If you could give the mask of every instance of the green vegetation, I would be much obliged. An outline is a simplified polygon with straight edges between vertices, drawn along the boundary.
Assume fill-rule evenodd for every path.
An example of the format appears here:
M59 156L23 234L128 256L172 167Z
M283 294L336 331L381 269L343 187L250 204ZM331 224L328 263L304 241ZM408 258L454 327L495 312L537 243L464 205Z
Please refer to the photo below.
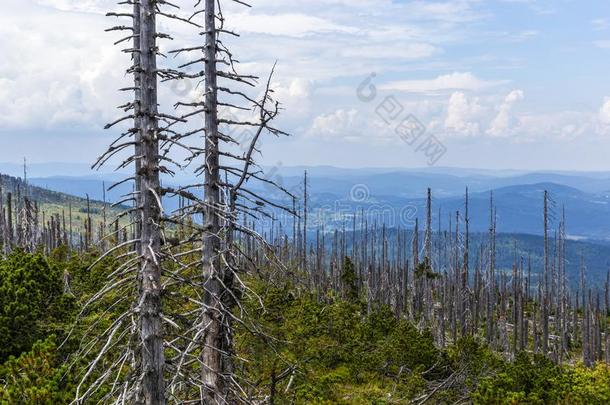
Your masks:
M341 274L343 288L340 296L327 295L319 298L282 280L268 281L264 272L246 281L257 294L245 299L243 309L257 318L258 334L237 325L236 350L245 361L237 365L238 374L252 383L253 395L275 404L393 404L414 403L445 404L462 403L489 404L605 404L610 402L610 370L602 363L591 369L580 366L558 366L542 356L522 353L512 362L508 362L477 340L466 339L443 349L437 347L430 332L418 328L406 320L399 320L387 307L379 307L370 312L360 300L351 263L347 262ZM71 256L63 249L59 249L50 257L17 251L0 261L0 404L68 404L73 397L85 359L77 359L73 356L84 333L84 325L71 329L82 305L101 284L105 276L114 266L109 260L92 270L87 269L96 255ZM112 310L87 313L87 320L101 320L98 327L102 329L113 316ZM64 280L70 280L70 290L65 294Z
M27 185L27 195L30 200L37 202L39 210L40 220L44 218L47 222L51 216L59 216L61 221L66 223L67 231L71 226L74 233L84 233L84 224L89 215L94 226L103 222L104 216L107 218L107 224L118 215L126 209L122 206L114 207L110 204L99 201L85 199L59 192L54 191L39 187ZM7 205L8 193L12 194L13 207L17 202L17 197L23 198L25 195L25 185L22 179L0 174L0 183L2 191L3 204ZM72 212L72 224L69 223L70 207ZM128 222L125 217L122 221L122 225Z

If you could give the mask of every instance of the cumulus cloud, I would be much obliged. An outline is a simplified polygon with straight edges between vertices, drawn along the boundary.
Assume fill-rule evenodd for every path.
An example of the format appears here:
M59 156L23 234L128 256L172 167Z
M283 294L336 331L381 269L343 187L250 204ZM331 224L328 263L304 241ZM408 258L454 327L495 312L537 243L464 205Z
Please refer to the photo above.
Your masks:
M278 127L306 140L318 135L323 140L347 140L370 144L381 142L401 142L392 125L381 122L374 110L385 96L394 95L404 107L404 114L414 114L434 135L462 137L510 137L506 142L549 137L556 139L610 132L610 99L605 100L600 110L528 113L523 91L507 89L511 70L487 69L490 65L505 61L502 54L458 54L464 44L480 43L481 28L495 30L496 26L467 23L488 19L493 8L478 0L435 1L355 0L312 0L305 2L290 2L275 0L257 0L254 8L248 9L234 2L226 2L227 27L243 34L240 38L225 37L227 44L243 63L238 69L241 73L259 75L263 83L275 59L278 63L272 86L282 106ZM115 0L4 0L6 4L0 22L0 130L23 129L35 133L77 128L99 128L121 115L115 108L131 95L118 93L116 89L129 85L131 78L123 72L129 61L112 43L118 38L103 31L115 21L102 15L117 8ZM161 41L161 51L165 53L171 48L192 45L199 40L198 29L159 18L160 27L174 35L175 41ZM355 87L371 72L377 72L378 99L364 106L355 96ZM160 98L169 106L168 97L201 98L203 89L194 80L184 92L162 85ZM506 28L513 40L524 40L539 35L533 24L531 29L520 31ZM599 31L599 40L595 45L602 48L610 48ZM607 20L590 22L596 27L607 27ZM482 76L482 71L499 72L497 76ZM175 60L184 62L185 54ZM422 77L421 72L433 72ZM259 88L250 90L256 95Z
M526 113L520 116L518 130L513 133L516 135L515 141L525 141L530 142L541 139L552 139L553 141L568 140L586 136L594 136L599 134L599 130L595 128L595 116L591 112L581 111L559 111L561 112L542 113L538 114Z
M124 70L130 62L112 46L112 36L92 35L92 30L98 29L102 33L105 26L103 21L94 16L77 16L56 11L21 7L20 11L27 15L27 24L6 14L0 15L0 49L3 56L0 65L0 75L3 89L0 93L0 123L3 128L43 128L80 125L101 127L104 121L116 117L116 107L122 100L117 90L126 80Z
M381 89L420 93L428 93L444 91L463 90L477 91L507 83L503 80L489 81L481 79L469 72L455 72L453 73L439 76L433 79L425 80L410 80L396 81L384 84Z
M35 0L34 3L44 6L56 9L62 11L74 12L95 13L99 14L107 12L109 10L116 8L116 2L109 0Z
M605 136L610 135L610 97L606 97L603 102L595 117L596 121L595 127L598 133Z
M610 97L606 97L602 106L599 111L599 119L601 123L606 125L610 125Z
M358 119L358 111L354 109L339 109L327 114L321 114L314 119L313 124L309 133L310 136L341 140L355 140L359 138L361 133L362 128L355 124Z
M489 135L498 137L511 135L516 126L520 123L518 119L514 114L513 111L515 104L524 99L524 92L518 89L510 92L505 98L503 102L499 107L498 112L487 131Z
M272 35L279 35L299 37L311 34L321 34L337 32L348 33L354 33L359 30L356 28L335 23L327 19L305 14L290 13L282 14L260 14L240 13L231 16L230 24L241 31L267 34Z
M477 98L469 100L463 92L454 92L451 96L448 103L447 114L445 121L445 129L450 133L466 136L474 136L480 134L480 121L483 110Z
M274 0L260 0L255 8L250 9L229 2L226 12L228 27L244 34L242 38L225 38L238 58L245 62L240 71L265 77L274 59L279 61L275 80L281 84L276 90L276 95L286 109L297 110L296 114L288 111L282 114L304 119L306 114L320 114L311 110L315 95L311 90L313 81L330 85L332 81L366 72L378 65L393 69L388 60L423 60L442 52L441 39L430 33L441 33L444 39L457 29L450 24L439 27L434 31L415 21L414 14L428 14L429 20L449 22L472 10L468 2L448 7L430 6L426 3L404 5L385 0L313 0L309 2L288 4ZM0 120L4 128L36 129L64 125L84 125L98 128L116 117L115 105L122 104L126 96L115 91L131 81L124 71L128 64L128 57L111 44L120 36L103 32L116 21L104 17L104 12L118 9L114 0L6 0L6 12L0 15L0 75L2 82ZM166 53L171 47L190 46L200 39L197 29L160 18L159 23L163 29L174 34L175 42L160 41L161 51ZM345 17L358 14L375 7L379 11L365 21ZM191 86L190 96L195 97L199 94L195 86ZM172 90L162 89L161 95L171 94ZM361 63L366 58L368 67Z
M283 122L289 121L294 124L299 123L304 120L307 120L312 110L312 100L314 92L314 85L312 81L300 77L296 77L291 79L279 82L273 83L272 88L274 91L274 98L281 103L282 110L281 115Z

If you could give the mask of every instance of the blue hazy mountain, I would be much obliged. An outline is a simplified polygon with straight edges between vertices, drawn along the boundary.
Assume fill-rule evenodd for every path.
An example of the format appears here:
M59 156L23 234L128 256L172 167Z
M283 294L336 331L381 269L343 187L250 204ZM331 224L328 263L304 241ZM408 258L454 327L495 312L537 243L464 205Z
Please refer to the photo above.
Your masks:
M388 225L387 234L390 240L397 226L412 228L416 217L423 223L425 215L426 190L429 185L433 190L433 227L438 229L440 209L440 227L447 230L450 217L454 227L456 211L460 211L462 216L460 225L463 232L464 192L467 185L470 190L470 222L473 264L478 260L478 247L487 243L489 223L490 190L494 190L494 205L497 210L497 263L499 271L510 271L515 258L531 259L534 283L543 263L542 215L544 190L550 193L551 238L556 229L564 206L570 237L567 246L567 261L568 279L573 286L577 284L581 256L583 257L588 281L601 286L605 281L606 273L610 265L610 196L607 177L599 174L563 173L480 172L471 170L456 170L453 174L436 171L390 171L363 169L354 170L327 168L314 168L309 170L310 198L310 236L313 241L320 211L327 230L334 226L350 228L351 212L366 213L370 220L384 221ZM124 176L116 173L90 173L78 176L59 175L30 178L30 184L55 191L99 200L103 199L104 189ZM292 177L276 171L273 178L297 193L301 192L301 168L292 169ZM116 201L131 191L131 185L123 184L105 193L107 201ZM173 208L175 201L166 200L166 211ZM365 191L362 195L353 190Z
M446 225L458 210L463 213L465 188L470 190L470 224L473 232L485 232L489 226L489 192L494 191L494 204L497 209L498 232L541 235L542 229L543 190L548 190L551 197L551 229L555 228L564 208L566 215L569 233L573 238L610 239L610 172L527 172L515 170L491 170L447 168L414 169L372 168L348 169L326 166L322 167L292 167L266 168L269 177L300 196L302 192L303 173L307 169L309 178L310 206L313 211L320 207L329 212L331 222L339 217L331 211L368 210L394 210L397 217L406 213L411 221L415 215L423 220L425 208L425 195L428 187L432 188L435 223L441 208L441 223ZM104 189L123 177L122 173L93 173L84 165L45 164L28 166L32 184L49 189L83 197L88 194L93 199L102 200ZM132 189L130 184L125 184L106 192L106 201L117 201ZM23 172L23 166L0 164L0 169L11 169L11 174ZM364 190L366 198L353 198L354 189ZM165 184L172 184L172 179L165 179ZM174 204L168 200L170 210ZM406 220L405 227L411 224Z

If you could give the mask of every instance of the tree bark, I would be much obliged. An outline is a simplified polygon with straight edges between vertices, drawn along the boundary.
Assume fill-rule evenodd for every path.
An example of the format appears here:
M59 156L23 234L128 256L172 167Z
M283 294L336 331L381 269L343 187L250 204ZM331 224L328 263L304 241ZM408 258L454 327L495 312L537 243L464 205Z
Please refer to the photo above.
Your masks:
M164 373L165 358L164 357L161 296L162 294L160 258L158 254L161 243L160 216L161 208L158 204L156 196L160 196L159 161L159 150L157 112L156 15L155 8L157 3L153 0L142 0L140 10L140 19L141 95L140 131L142 160L141 175L141 205L140 209L141 221L141 249L140 300L141 304L140 319L141 337L142 341L141 356L143 379L142 386L143 402L148 405L165 404Z
M220 184L217 94L217 77L216 62L217 54L216 7L215 0L205 0L205 7L205 113L205 160L204 171L205 181L204 190L205 196L204 219L203 256L203 270L205 295L204 302L204 326L206 330L202 352L202 359L203 363L202 378L205 385L204 402L211 404L224 403L223 395L225 390L222 366L223 331L222 320L221 285L219 281L222 277L221 271L220 250L221 245L220 232Z

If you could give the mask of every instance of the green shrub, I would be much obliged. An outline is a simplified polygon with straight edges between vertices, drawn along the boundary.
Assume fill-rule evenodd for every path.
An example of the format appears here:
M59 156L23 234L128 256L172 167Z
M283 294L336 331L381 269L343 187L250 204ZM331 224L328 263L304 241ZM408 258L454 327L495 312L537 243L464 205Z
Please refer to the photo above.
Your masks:
M15 251L6 258L0 261L0 362L4 361L11 355L18 356L23 352L29 351L37 340L43 340L52 333L63 333L64 326L63 321L73 313L75 304L73 297L64 296L62 279L63 271L50 260L39 254L28 254L21 251Z
M0 377L4 383L0 387L0 404L37 404L44 405L69 404L74 397L74 385L69 381L69 377L66 373L66 367L61 365L61 361L58 357L54 337L51 337L43 342L36 342L30 351L16 358L12 356L4 365L0 366Z

